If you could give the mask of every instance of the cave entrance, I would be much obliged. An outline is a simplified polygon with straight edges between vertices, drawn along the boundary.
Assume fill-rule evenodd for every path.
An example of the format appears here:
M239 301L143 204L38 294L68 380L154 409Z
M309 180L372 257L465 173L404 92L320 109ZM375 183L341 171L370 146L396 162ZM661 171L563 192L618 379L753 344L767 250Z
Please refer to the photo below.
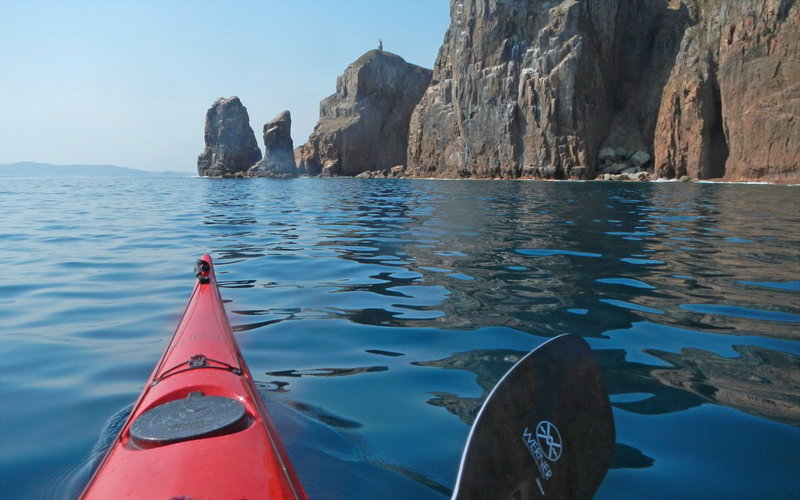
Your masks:
M709 133L709 151L707 163L703 168L701 178L706 179L723 178L726 172L726 164L729 154L729 149L727 140L725 136L724 125L722 110L721 94L718 85L714 85L713 92L713 99L714 107L712 121Z

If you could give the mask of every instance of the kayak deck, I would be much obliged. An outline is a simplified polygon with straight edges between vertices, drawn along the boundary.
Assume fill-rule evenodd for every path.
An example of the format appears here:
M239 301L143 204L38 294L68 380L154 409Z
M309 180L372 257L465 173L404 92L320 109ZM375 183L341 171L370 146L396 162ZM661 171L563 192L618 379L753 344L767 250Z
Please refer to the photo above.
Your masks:
M218 290L211 257L204 255L198 263L198 279L186 310L173 337L114 443L83 492L82 498L202 498L207 499L252 498L301 499L306 497L236 343Z

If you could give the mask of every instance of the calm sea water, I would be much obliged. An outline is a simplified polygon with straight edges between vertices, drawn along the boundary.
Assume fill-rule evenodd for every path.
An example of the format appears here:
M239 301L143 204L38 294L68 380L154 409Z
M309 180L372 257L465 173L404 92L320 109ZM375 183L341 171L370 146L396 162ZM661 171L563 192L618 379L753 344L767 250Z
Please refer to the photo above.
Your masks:
M800 494L800 187L753 185L575 183L309 179L284 181L181 178L109 179L38 179L0 178L0 257L0 490L3 498L70 498L80 488L97 456L96 446L113 433L164 349L192 289L194 260L205 251L214 256L224 299L243 351L311 498L446 498L452 488L471 420L482 398L517 356L566 331L585 336L602 364L613 404L618 443L615 458L597 498L798 498Z

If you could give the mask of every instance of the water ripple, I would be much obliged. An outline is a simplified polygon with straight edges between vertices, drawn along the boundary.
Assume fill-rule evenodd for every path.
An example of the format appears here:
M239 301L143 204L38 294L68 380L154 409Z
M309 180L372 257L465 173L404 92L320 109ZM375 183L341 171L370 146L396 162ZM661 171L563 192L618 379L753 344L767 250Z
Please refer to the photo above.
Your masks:
M681 304L680 308L693 312L705 314L720 315L737 317L760 320L786 322L800 323L800 314L798 314L736 306L713 304Z
M546 339L565 332L579 333L590 342L603 368L614 408L618 440L615 461L597 498L620 498L655 488L672 498L787 498L800 491L800 427L797 376L800 353L800 234L800 202L796 188L777 186L505 182L370 181L353 179L240 180L236 179L5 179L1 203L7 216L0 230L5 265L0 287L0 361L4 375L0 399L15 402L0 411L3 445L4 498L50 497L95 456L93 448L108 418L134 401L180 317L190 291L194 258L209 251L215 260L222 293L240 345L295 464L312 497L382 498L388 490L403 498L445 498L452 486L470 421L488 390L516 359ZM712 476L696 464L716 464Z

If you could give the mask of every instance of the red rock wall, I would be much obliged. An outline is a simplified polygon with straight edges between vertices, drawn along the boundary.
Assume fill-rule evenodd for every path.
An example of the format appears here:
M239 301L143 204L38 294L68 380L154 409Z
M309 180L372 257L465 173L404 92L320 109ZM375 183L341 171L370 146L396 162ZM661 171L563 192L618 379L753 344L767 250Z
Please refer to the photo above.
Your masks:
M794 2L783 0L741 0L734 2L700 2L694 16L694 24L686 29L680 52L663 93L654 143L657 174L666 177L687 176L698 179L719 178L730 180L798 181L800 162L800 15L800 7Z

